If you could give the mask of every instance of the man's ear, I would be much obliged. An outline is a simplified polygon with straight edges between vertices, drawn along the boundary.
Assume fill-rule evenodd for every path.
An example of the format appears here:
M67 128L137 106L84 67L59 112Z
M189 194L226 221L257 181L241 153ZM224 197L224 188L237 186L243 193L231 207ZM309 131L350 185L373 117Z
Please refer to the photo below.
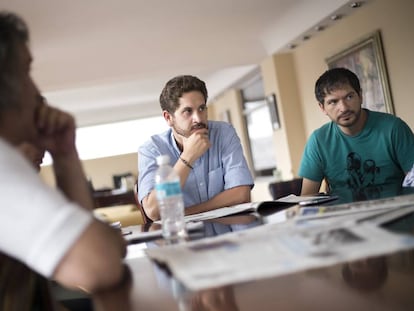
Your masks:
M173 124L173 117L167 110L163 110L163 116L169 126L172 126Z
M318 102L319 107L321 111L325 114L327 114L324 108L324 104L320 102Z

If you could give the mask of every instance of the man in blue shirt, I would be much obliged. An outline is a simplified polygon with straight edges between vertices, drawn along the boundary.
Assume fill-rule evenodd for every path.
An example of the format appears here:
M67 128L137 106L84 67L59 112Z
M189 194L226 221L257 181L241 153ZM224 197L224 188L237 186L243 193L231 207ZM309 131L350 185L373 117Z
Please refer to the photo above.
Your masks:
M160 103L164 119L170 127L168 131L154 136L140 147L138 153L138 197L148 217L153 220L159 219L160 215L157 205L154 188L155 182L155 173L157 168L156 159L159 155L167 154L174 169L180 177L186 214L192 214L250 201L250 192L254 182L244 157L240 140L232 126L226 122L207 121L207 90L204 82L193 76L185 75L176 77L167 82L160 96Z
M405 175L410 169L413 164L414 144L414 135L406 123L399 118L390 114L362 109L362 92L358 78L354 73L344 68L335 68L325 72L317 81L315 87L315 94L322 112L328 116L331 121L313 132L306 145L299 172L299 176L303 177L302 194L314 194L318 192L324 178L333 192L351 191L354 198L370 198L370 193L379 193L392 185L400 187Z

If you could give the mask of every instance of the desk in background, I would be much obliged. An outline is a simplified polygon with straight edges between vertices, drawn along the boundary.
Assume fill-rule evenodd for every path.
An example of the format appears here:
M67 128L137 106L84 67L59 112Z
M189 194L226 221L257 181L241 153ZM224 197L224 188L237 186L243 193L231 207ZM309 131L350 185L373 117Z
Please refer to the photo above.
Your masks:
M138 203L135 197L134 190L112 189L107 190L97 191L93 191L93 198L95 203L95 207L94 213L108 222L114 222L119 221L123 227L133 225L145 224L146 220L143 209Z
M96 208L118 205L132 204L136 204L136 202L133 190L113 189L105 189L101 190L95 190L93 193L93 197L95 204Z

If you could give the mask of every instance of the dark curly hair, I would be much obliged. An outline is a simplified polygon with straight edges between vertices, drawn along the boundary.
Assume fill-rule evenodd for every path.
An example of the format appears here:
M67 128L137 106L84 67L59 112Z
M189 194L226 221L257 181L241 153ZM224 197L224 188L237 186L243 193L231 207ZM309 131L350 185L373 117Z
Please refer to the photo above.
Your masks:
M16 107L16 100L19 90L19 83L17 80L16 70L19 62L18 53L19 45L27 43L29 40L29 32L26 23L18 16L16 14L4 11L0 11L0 110L7 108Z
M315 86L315 94L316 98L319 103L324 104L324 100L325 96L336 90L344 85L348 84L354 89L357 94L361 95L361 89L359 80L356 74L349 70L345 68L334 68L324 72L317 80Z
M173 114L179 106L179 98L185 93L193 91L198 91L202 93L206 103L208 96L207 89L205 83L197 77L189 75L180 75L182 76L177 76L168 81L162 91L159 99L161 108L163 111L165 110Z

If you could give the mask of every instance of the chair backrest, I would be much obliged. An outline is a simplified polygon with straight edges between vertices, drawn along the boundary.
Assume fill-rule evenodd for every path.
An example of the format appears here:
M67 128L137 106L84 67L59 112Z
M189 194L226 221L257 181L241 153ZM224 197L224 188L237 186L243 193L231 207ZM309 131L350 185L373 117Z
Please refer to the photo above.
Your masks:
M295 179L287 181L274 182L270 183L268 187L271 195L274 200L285 196L291 194L299 195L301 194L302 182L302 178L295 178Z
M135 201L137 206L141 212L144 223L145 224L153 221L146 215L144 209L139 201L138 196L138 185L137 181L134 185L134 193Z

